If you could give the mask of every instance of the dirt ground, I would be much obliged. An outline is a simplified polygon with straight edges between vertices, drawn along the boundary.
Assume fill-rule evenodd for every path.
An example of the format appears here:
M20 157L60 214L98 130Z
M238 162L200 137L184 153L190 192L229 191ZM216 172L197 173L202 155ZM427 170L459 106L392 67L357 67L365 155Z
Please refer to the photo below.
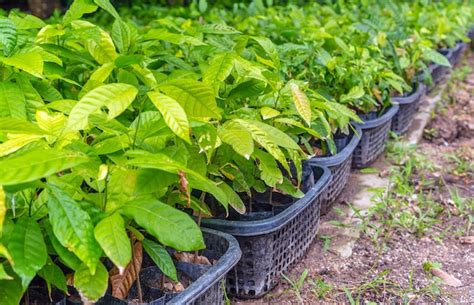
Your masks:
M371 302L384 303L408 303L415 304L435 302L461 304L474 304L474 244L461 243L460 237L474 235L471 225L474 221L473 207L474 187L474 71L454 74L440 105L424 132L424 140L417 146L416 153L425 157L435 165L435 169L426 174L425 180L434 182L430 187L420 186L423 194L430 194L435 202L440 204L441 210L435 219L436 223L421 235L414 234L406 230L395 228L388 230L378 238L368 229L362 231L360 238L354 245L352 257L342 259L328 250L327 241L319 237L309 250L305 258L290 270L286 276L296 282L307 269L308 274L300 288L296 288L285 279L261 300L241 301L234 300L234 304L292 304L357 303L367 304ZM439 263L442 270L461 281L460 287L449 286L423 269L425 262ZM460 197L467 198L468 211L460 212L457 208L449 189L457 189ZM474 68L474 54L470 54L462 65ZM351 193L355 191L349 188L343 196L350 203ZM410 203L412 209L417 210L419 203L415 197ZM417 184L417 176L413 175L410 179L410 183ZM331 212L325 216L326 220L335 217L335 213ZM372 219L377 224L377 216Z

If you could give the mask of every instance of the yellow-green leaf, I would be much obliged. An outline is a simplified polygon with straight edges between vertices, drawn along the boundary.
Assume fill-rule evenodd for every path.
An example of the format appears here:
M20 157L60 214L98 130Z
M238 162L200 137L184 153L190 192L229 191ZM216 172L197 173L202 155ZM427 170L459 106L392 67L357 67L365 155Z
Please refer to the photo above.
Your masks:
M149 92L148 96L153 103L163 116L165 121L168 126L176 135L184 140L189 143L191 143L189 134L190 132L189 128L189 124L186 113L180 104L174 99L166 95L162 94L158 92Z
M310 126L312 117L311 110L311 106L307 96L306 95L299 87L297 84L293 83L292 82L290 86L291 90L294 104L298 112L305 122Z

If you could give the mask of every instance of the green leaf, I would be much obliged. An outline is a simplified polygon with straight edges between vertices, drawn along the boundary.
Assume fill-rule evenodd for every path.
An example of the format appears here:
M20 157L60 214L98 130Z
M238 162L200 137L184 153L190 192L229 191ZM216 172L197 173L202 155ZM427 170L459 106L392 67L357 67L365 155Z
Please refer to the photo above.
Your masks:
M2 280L11 280L15 278L12 277L6 272L4 268L3 263L0 263L0 284Z
M40 109L44 109L45 105L40 95L33 86L29 79L27 75L23 73L18 73L15 75L16 83L24 96L25 101L26 105L26 110L27 116L29 121L34 121L36 112Z
M356 100L362 98L365 94L364 88L360 86L354 86L356 87L352 87L348 93L346 94L341 95L340 100L341 103L347 103L347 102Z
M451 65L448 59L442 54L436 51L429 48L424 48L423 53L424 57L428 60L440 65L448 67L451 67Z
M68 291L66 283L66 278L63 272L60 267L53 262L49 256L46 263L43 267L37 274L46 281L49 293L52 291L51 286L52 285L64 292L67 293Z
M67 11L66 12L63 18L63 23L67 24L74 20L79 19L85 14L92 13L96 11L98 7L92 0L74 0Z
M110 169L107 193L107 205L105 210L108 212L114 211L122 206L133 198L135 190L137 186L137 182L138 172L136 169L128 169L124 167L115 166Z
M20 278L15 274L13 272L9 266L7 266L6 271L14 277L13 280L4 279L6 280L0 280L0 304L5 305L19 305L24 292Z
M45 151L46 150L36 151L32 150L19 156L0 161L0 185L11 185L33 181L73 167L88 161L88 157L80 153L67 151L57 151L53 150Z
M41 20L41 19L37 17L32 15L28 15L20 16L13 14L10 11L9 19L11 19L15 24L17 28L17 29L21 30L38 29L43 27L47 24ZM4 54L7 55L9 54Z
M118 213L115 213L103 219L95 226L94 233L95 237L107 256L119 269L121 274L130 261L132 256L131 243L126 233L124 221Z
M109 0L94 0L95 4L96 4L103 9L113 16L114 18L119 19L120 19L120 17L119 15L112 4L111 4Z
M30 143L40 140L43 136L37 135L20 135L22 136L14 137L0 144L0 157L2 157L10 154L17 151L18 150Z
M220 118L220 112L217 106L213 89L209 85L192 79L175 79L164 82L157 87L170 97L177 101L184 109L189 117L199 117Z
M120 53L124 53L126 54L132 43L132 34L130 29L128 25L119 19L116 19L112 27L112 38Z
M268 55L275 65L276 68L279 68L280 64L280 59L278 51L275 45L269 38L265 37L259 37L255 36L250 38L257 42Z
M149 233L159 240L163 244L171 247L180 251L191 251L203 249L205 246L201 231L192 218L187 214L161 202L156 200L135 200L127 203L122 209L122 213L134 219L136 223L145 229Z
M54 234L53 230L49 221L45 221L44 224L51 244L61 260L66 266L73 270L77 270L82 264L81 260L72 252L71 252L61 244Z
M231 145L234 150L239 154L248 159L249 159L252 154L254 150L254 147L252 135L248 130L241 125L236 122L228 121L218 129L218 135L221 140L225 143Z
M198 39L194 37L181 34L172 33L164 29L153 29L148 31L144 38L147 40L161 40L166 41L170 43L180 45L185 44L189 44L194 46L198 46L205 45L205 43Z
M306 95L299 87L296 83L291 83L290 87L292 94L294 104L298 112L305 122L310 126L311 124L312 117L311 110L311 106L307 96Z
M261 172L260 177L268 186L275 187L283 182L283 176L281 171L278 167L277 163L271 155L260 150L255 151L255 156L258 161L258 167Z
M99 245L95 239L94 234L94 227L91 219L88 213L81 209L78 203L73 199L64 191L58 187L53 185L49 185L49 194L47 203L50 221L54 234L61 244L75 254L89 268L91 273L95 273L97 264L102 252Z
M142 243L145 250L154 262L163 273L171 279L175 281L178 281L176 269L173 261L171 257L165 248L159 244L151 240L145 239L142 242Z
M8 19L2 18L4 19L0 19L0 44L3 48L3 54L6 56L12 55L11 54L16 45L17 41L17 29L14 22Z
M83 301L87 303L91 301L96 301L104 295L107 289L108 285L108 275L107 270L103 264L99 260L97 263L96 273L92 273L86 265L82 265L74 274L74 286L79 292Z
M243 214L245 213L246 209L245 205L240 197L232 187L230 187L227 183L221 182L223 183L218 184L218 186L226 196L228 198L228 202L238 213Z
M14 262L13 268L16 273L20 276L23 288L26 289L33 278L40 269L46 264L47 256L47 249L39 226L35 219L26 217L21 217L16 223L13 231L10 237L8 248Z
M169 128L179 137L186 141L186 142L191 143L189 133L190 135L189 123L185 112L181 105L174 99L158 92L149 92L148 96L153 103L163 116L164 119Z
M6 133L17 134L32 134L41 135L45 134L45 131L41 129L36 125L22 119L12 118L10 117L0 118L0 132Z
M74 107L70 113L67 126L69 130L81 130L86 128L88 124L88 119L91 114L101 110L102 107L108 107L108 119L113 119L124 111L134 100L138 92L136 88L127 84L113 83L115 84L107 84L94 89L86 94Z
M6 65L14 67L29 73L37 77L42 78L43 68L44 63L43 58L40 53L34 52L24 53L16 54L10 57L0 57L0 61Z
M24 95L17 84L8 81L0 82L0 117L10 118L14 118L26 120L27 117L26 112L26 104L25 100Z
M278 116L281 114L278 110L265 106L260 109L260 113L262 116L263 120L265 120L273 118Z
M217 94L221 84L225 81L232 71L234 67L234 61L236 54L232 52L226 52L219 54L215 55L211 61L209 66L203 74L203 81L208 84L214 88Z

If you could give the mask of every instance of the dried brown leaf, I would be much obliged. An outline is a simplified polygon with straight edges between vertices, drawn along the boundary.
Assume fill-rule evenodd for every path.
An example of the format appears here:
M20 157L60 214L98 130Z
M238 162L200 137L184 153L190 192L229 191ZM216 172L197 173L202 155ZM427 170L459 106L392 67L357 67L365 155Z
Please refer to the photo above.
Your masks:
M450 286L457 287L462 286L462 282L458 279L442 270L437 268L433 268L430 270L433 275L441 279L442 279L445 284Z
M193 254L194 253L181 252L177 252L173 254L177 261L198 264L207 265L211 265L210 261L206 257Z
M463 244L473 244L474 242L474 236L463 236L459 238L460 242Z
M142 251L143 253L142 242L138 241L133 244L132 258L131 262L127 265L122 274L120 274L119 269L115 266L109 273L110 280L112 287L112 295L119 299L125 299L127 296L130 289L137 278L141 269L142 261Z

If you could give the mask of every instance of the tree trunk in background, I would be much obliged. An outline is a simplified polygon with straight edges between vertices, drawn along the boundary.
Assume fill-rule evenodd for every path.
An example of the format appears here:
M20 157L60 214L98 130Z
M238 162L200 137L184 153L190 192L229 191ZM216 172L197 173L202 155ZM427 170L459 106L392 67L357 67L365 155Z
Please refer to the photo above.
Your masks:
M52 15L55 9L60 9L60 0L28 0L28 4L32 14L40 18L47 18Z

